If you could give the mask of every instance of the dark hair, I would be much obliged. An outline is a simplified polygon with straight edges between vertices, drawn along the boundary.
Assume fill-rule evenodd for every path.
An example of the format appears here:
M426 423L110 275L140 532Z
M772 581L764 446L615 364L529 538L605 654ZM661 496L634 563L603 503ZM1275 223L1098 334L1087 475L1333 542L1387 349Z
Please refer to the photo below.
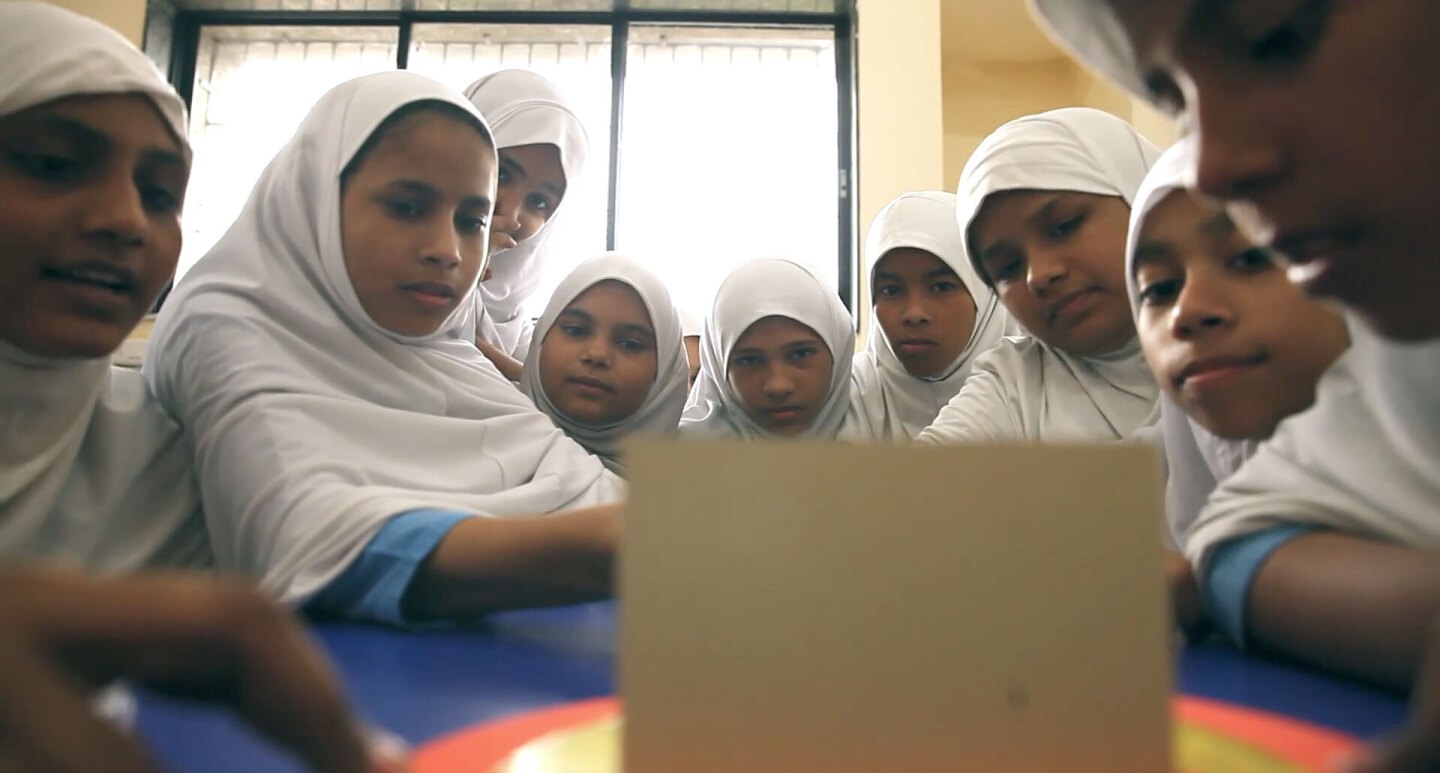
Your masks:
M394 111L381 122L360 147L343 169L340 176L342 184L364 161L373 148L408 117L424 112L433 112L473 127L493 150L495 144L488 126L476 119L475 115L459 106L442 100L421 100L406 104Z

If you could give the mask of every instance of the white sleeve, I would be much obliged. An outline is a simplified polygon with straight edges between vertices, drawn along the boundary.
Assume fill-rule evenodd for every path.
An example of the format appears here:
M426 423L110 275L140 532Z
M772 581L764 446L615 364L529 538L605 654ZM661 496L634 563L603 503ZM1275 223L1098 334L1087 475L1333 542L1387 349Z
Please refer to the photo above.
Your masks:
M1234 475L1220 484L1185 535L1184 553L1200 575L1216 547L1230 539L1282 525L1304 525L1350 533L1381 540L1425 547L1440 547L1440 482L1426 464L1408 461L1382 429L1370 405L1343 360L1321 379L1314 407L1287 420Z
M971 374L960 391L941 410L934 421L916 437L916 443L942 445L981 442L993 442L1022 439L1025 433L1017 418L1006 377L1004 363L1015 356L1015 352L1003 343L999 347L981 356L975 363Z

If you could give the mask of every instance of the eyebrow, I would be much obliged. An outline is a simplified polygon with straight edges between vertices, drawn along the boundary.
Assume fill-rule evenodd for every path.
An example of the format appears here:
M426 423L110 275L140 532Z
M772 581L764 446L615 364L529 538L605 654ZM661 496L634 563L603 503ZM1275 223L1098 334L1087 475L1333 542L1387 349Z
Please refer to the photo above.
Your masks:
M1233 220L1229 217L1228 213L1222 210L1202 224L1201 229L1202 233L1213 236L1225 236L1234 233L1235 227Z
M622 333L637 334L653 339L656 335L651 327L637 323L626 323L615 326L615 330Z
M428 183L413 179L403 178L387 182L385 187L398 188L410 192L432 198L441 198L441 192L434 186ZM491 206L490 198L480 195L464 196L460 201L463 205L487 208Z
M542 188L551 192L558 198L563 198L566 191L566 186L563 184L552 183L543 184Z
M415 193L434 197L438 197L439 191L433 186L427 183L415 179L403 179L394 180L387 182L386 187L398 188Z
M1062 202L1064 193L1056 193L1043 205L1025 219L1025 223L1032 226L1039 223L1050 220L1053 216L1053 212Z
M1142 242L1136 249L1132 263L1131 272L1132 277L1137 275L1142 266L1149 264L1162 262L1172 257L1173 252L1171 247L1168 243L1159 241Z
M1051 196L1047 202L1025 218L1025 225L1031 226L1044 221L1052 217L1053 210L1063 202L1064 193L1058 192ZM981 263L1000 257L999 253L1003 251L1010 252L1016 251L1015 245L1006 240L1001 240L981 250L979 258Z
M34 121L43 130L70 135L68 139L82 143L108 148L114 144L103 131L75 118L55 113L46 112L35 116ZM141 150L140 155L142 161L148 163L177 166L183 169L188 168L188 162L182 153L173 149L161 147L146 147Z
M522 165L511 156L499 156L500 163L511 168L511 171L522 177L528 176L528 174Z
M593 316L584 310L574 307L568 307L561 312L560 317L571 316L576 317L584 321L589 322L593 321Z

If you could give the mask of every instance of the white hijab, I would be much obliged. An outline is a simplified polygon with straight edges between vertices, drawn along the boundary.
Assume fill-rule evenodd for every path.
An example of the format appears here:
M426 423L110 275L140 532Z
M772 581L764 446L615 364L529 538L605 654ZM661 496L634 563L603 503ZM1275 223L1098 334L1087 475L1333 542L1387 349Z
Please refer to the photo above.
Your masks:
M1110 355L1082 357L1059 351L1032 337L1006 340L976 362L970 380L918 439L934 443L1010 440L1071 441L1100 441L1126 439L1158 420L1158 388L1136 340ZM1122 120L1101 111L1085 108L1067 108L1011 120L984 140L966 164L959 186L957 216L961 232L966 235L987 196L1010 190L1058 190L1120 197L1130 204L1159 151ZM977 255L970 254L970 262L981 275Z
M1261 439L1229 440L1218 437L1188 417L1169 397L1162 394L1160 419L1168 476L1166 490L1166 511L1171 543L1179 547L1185 533L1219 483L1237 471L1259 446ZM1134 276L1134 262L1139 236L1149 212L1174 192L1185 190L1187 177L1192 166L1193 147L1189 141L1183 140L1162 155L1151 170L1135 199L1127 242L1126 277L1133 308L1138 318L1140 300Z
M935 256L954 271L976 305L975 326L965 347L951 364L935 377L914 377L905 368L873 315L865 349L854 357L852 398L869 437L910 441L934 421L941 408L961 390L975 359L995 346L1002 337L1019 331L991 288L980 279L966 257L964 244L956 220L957 196L945 192L914 192L901 195L880 211L870 226L865 253L866 267L873 293L875 267L888 252L901 248L921 249Z
M52 559L107 572L123 572L149 566L191 566L209 564L209 548L192 475L191 452L179 428L152 399L139 374L111 367L108 356L92 359L55 359L31 355L8 343L0 341L0 560ZM69 96L136 93L149 98L174 136L185 144L186 124L183 104L148 59L116 32L95 21L43 3L0 2L0 73L0 117Z
M493 73L472 84L465 93L490 126L498 149L533 144L552 144L558 147L569 193L577 190L588 150L587 134L577 114L564 95L553 83L532 71L513 69ZM563 201L538 233L517 246L494 255L489 265L492 277L480 285L474 330L478 336L516 358L525 359L534 332L521 307L542 281L545 247L561 216Z
M454 338L454 328L464 323L467 295L447 323L430 336L402 337L378 325L364 312L344 264L340 219L341 172L382 122L405 104L431 100L461 107L488 134L469 102L437 83L409 72L385 72L348 81L324 95L260 177L238 220L177 288L158 319L145 372L162 403L183 422L195 442L198 472L218 560L224 567L253 576L270 592L290 602L305 600L345 569L389 518L412 509L437 508L491 516L536 515L614 499L622 493L618 479L550 422L468 342Z
M536 326L536 341L525 361L520 387L542 411L586 449L600 457L611 470L624 472L619 459L620 443L625 437L671 435L675 433L685 404L688 384L688 368L683 344L681 319L664 284L640 262L617 254L608 254L581 263L558 286ZM544 340L560 315L577 297L596 284L606 280L617 280L631 287L642 299L656 334L657 375L643 403L633 415L614 424L597 426L577 422L556 408L541 385L539 372Z
M780 258L767 258L745 262L734 270L719 286L700 338L701 368L679 427L683 436L751 439L773 437L746 414L740 400L727 380L727 364L735 345L753 323L773 315L790 318L813 329L828 346L834 362L828 394L814 421L802 437L832 439L855 432L855 420L849 420L852 358L855 335L852 320L836 294L825 286L816 273L799 262Z

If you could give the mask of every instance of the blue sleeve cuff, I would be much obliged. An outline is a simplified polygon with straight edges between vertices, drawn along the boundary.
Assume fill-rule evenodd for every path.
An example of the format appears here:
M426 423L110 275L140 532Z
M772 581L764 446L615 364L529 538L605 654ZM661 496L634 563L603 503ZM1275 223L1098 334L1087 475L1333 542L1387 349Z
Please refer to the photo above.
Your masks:
M400 626L408 625L401 608L404 596L419 566L434 550L440 541L459 521L472 516L468 513L434 509L418 509L401 513L386 523L348 568L310 601L309 608L347 618L385 623Z
M1246 607L1249 589L1258 570L1271 553L1289 540L1313 530L1308 526L1280 526L1234 538L1224 542L1214 549L1202 580L1204 598L1212 620L1233 642L1243 647L1246 643Z

